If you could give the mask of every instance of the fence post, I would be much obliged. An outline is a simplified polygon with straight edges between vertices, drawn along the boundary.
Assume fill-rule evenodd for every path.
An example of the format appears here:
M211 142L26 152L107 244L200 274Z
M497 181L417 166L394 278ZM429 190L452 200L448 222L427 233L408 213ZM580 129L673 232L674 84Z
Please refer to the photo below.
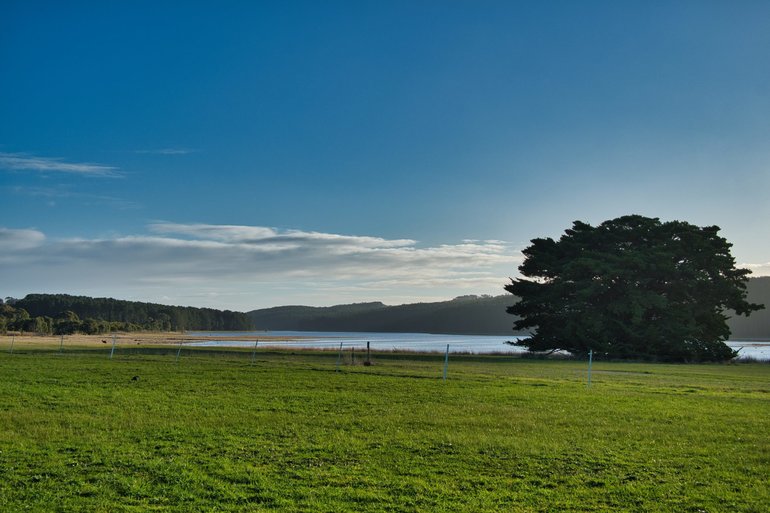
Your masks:
M12 341L10 349L10 354L13 354L14 345L15 339L15 335L12 335Z
M258 344L258 339L257 339L254 346L252 356L251 363L254 364L256 355L256 351Z
M63 351L63 349L64 335L61 335L60 346L59 353L62 353Z
M592 362L592 350L589 350L588 374L588 387L592 386L591 385Z
M340 344L340 348L337 361L336 364L336 372L340 372L340 366L343 354L343 343L341 340Z
M445 356L445 359L443 373L443 381L446 381L447 377L448 362L449 350L449 344L447 344Z
M178 351L176 356L175 363L178 363L180 357L182 346L182 342L180 339Z
M110 354L109 359L112 359L115 350L116 340L116 336L117 335L113 334L113 338L111 351Z

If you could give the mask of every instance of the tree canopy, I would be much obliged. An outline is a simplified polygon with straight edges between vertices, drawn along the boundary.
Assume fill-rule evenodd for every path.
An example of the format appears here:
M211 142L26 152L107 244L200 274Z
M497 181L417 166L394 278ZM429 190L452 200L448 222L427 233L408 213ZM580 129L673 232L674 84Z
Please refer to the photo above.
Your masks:
M736 354L723 342L729 338L726 309L745 316L764 306L746 302L746 285L748 270L736 268L730 250L731 244L718 235L718 226L699 227L682 221L661 222L658 218L630 215L603 222L595 227L577 220L557 241L550 238L537 238L524 250L525 260L518 269L524 278L513 280L504 288L520 299L506 311L521 318L514 323L514 330L530 330L531 336L517 343L533 351L565 350L577 354L593 353L613 358L655 359L665 361L720 361L732 358Z
M0 333L11 330L61 334L80 332L90 334L118 331L137 331L142 330L165 331L191 330L220 331L244 331L253 329L253 323L245 313L201 308L174 306L119 300L108 298L94 298L61 294L30 294L22 299L7 298L5 304L0 305Z

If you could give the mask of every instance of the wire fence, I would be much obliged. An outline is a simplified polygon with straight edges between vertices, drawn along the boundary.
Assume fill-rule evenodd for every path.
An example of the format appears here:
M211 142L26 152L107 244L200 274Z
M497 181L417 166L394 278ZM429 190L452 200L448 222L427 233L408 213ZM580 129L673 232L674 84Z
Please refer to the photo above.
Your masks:
M518 360L538 359L571 360L576 364L577 379L584 380L587 387L595 385L596 364L619 362L589 350L587 355L576 356L563 352L548 354L529 353L520 348L509 346L498 351L473 351L467 342L447 343L439 347L436 340L414 339L405 341L404 336L394 343L393 339L374 341L354 337L313 340L279 340L269 339L233 340L223 336L197 340L181 340L147 344L129 335L113 335L101 339L102 346L82 344L76 336L72 341L67 336L49 337L42 343L32 343L26 338L9 335L6 353L9 357L25 355L50 354L65 356L90 355L117 361L150 357L164 359L177 365L184 365L190 358L227 358L240 363L253 365L259 362L284 362L295 355L312 356L318 362L338 372L343 372L351 367L395 364L407 360L421 363L432 375L445 381L451 378L451 366L453 362L474 362L490 365ZM740 341L739 361L770 363L770 342ZM638 361L649 361L648 355L638 355Z

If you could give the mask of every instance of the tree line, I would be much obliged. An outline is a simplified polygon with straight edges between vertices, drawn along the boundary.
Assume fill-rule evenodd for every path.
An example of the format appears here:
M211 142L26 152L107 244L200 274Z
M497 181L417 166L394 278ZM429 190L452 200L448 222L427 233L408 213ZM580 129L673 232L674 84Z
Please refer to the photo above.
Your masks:
M0 300L0 334L8 331L31 332L45 334L71 334L75 333L98 334L120 331L178 331L191 330L214 331L244 331L253 329L253 323L246 314L227 310L163 305L106 298L95 298L62 294L30 294L22 299L8 298L4 301Z

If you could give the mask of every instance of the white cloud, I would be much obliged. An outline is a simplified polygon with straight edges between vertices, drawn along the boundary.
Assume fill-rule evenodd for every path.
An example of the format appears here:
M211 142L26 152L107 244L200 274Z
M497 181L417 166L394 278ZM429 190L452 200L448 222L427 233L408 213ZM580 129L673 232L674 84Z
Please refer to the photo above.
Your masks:
M196 239L207 239L231 242L244 242L254 239L264 239L276 236L276 231L270 228L250 226L228 225L190 224L185 224L161 222L157 222L149 225L150 232L164 234L172 234L181 235Z
M251 226L229 225L187 224L157 222L148 226L153 233L182 235L190 238L204 240L208 239L232 243L238 243L254 245L270 245L278 243L289 243L293 246L325 246L348 247L362 249L366 248L403 247L414 245L416 241L408 239L387 240L382 238L365 236L352 236L295 230L287 230L280 232L274 228Z
M45 235L37 230L27 229L10 229L0 227L0 253L5 253L14 252L32 249L39 247L45 240Z
M763 276L770 276L770 262L763 263L746 263L738 264L737 267L742 268L748 269L752 272L752 276L756 277Z
M6 266L0 281L15 286L11 293L19 295L43 289L56 292L95 294L94 289L104 290L101 295L132 297L157 291L157 296L196 297L201 301L228 301L237 303L195 305L246 309L289 302L307 304L310 296L315 303L331 304L344 300L384 300L408 296L417 302L427 297L450 297L466 293L500 293L508 275L521 262L521 255L499 241L492 243L478 241L423 247L413 240L334 234L251 226L167 223L150 224L148 234L110 238L87 238L48 240L39 232L12 230L17 251L5 256ZM285 300L268 296L279 288ZM342 298L334 295L339 289L348 291ZM17 241L36 241L25 246Z
M24 154L0 152L0 169L17 170L26 170L46 172L59 172L84 175L85 176L108 177L115 177L120 176L115 167L89 163L68 163L59 158L38 157Z

